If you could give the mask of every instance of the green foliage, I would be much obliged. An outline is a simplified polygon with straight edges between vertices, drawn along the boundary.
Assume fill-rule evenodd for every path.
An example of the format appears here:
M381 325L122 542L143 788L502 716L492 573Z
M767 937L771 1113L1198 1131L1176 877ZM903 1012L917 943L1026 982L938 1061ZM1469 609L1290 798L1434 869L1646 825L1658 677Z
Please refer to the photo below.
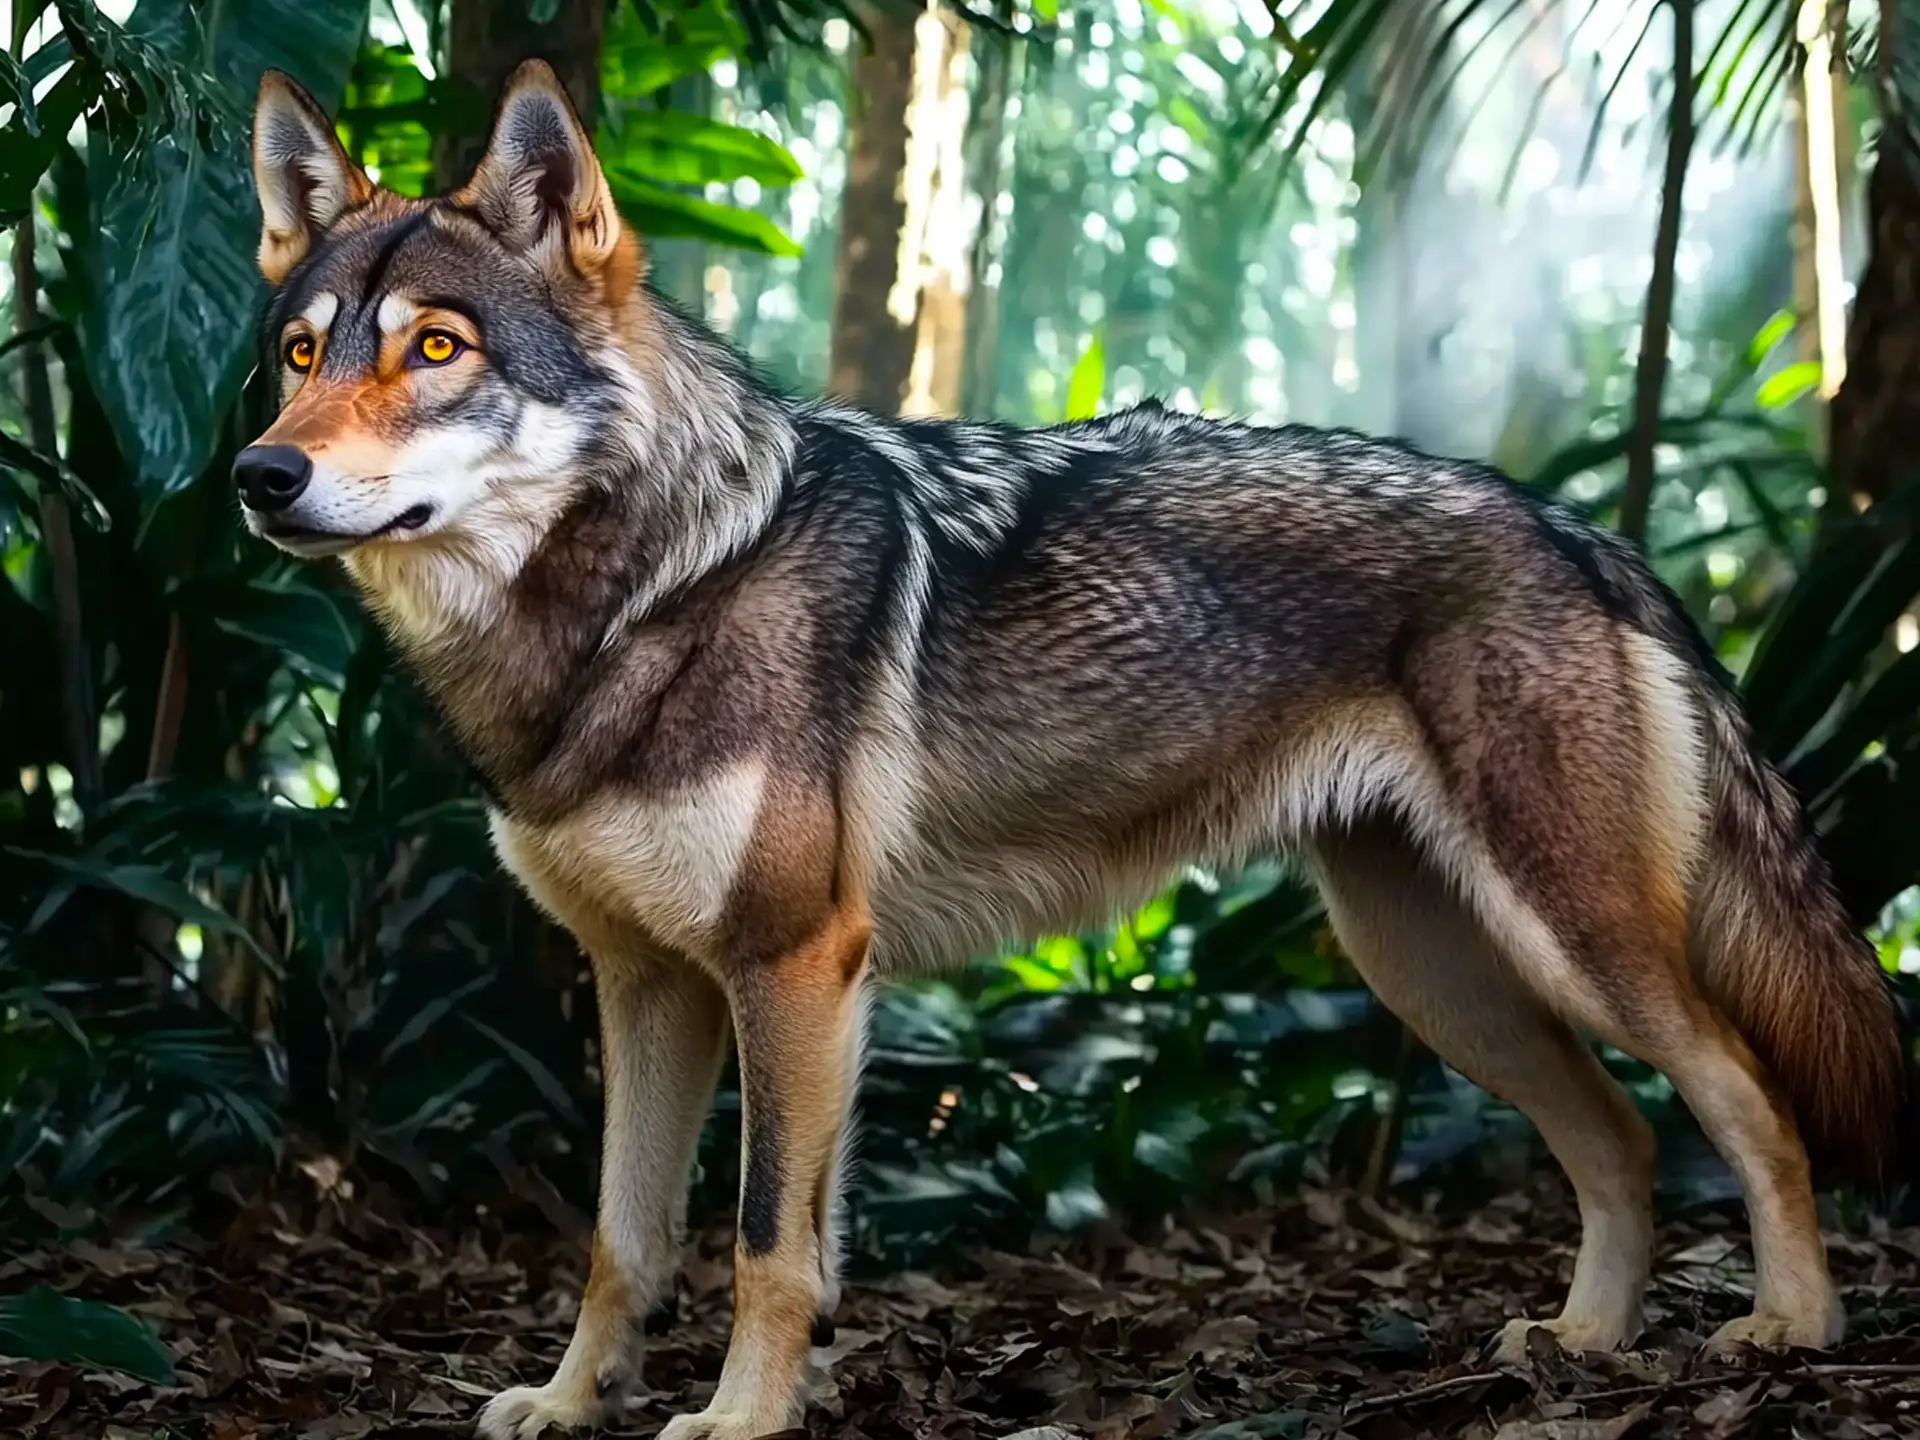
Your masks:
M14 6L16 30L4 80L17 97L27 100L0 132L0 223L13 224L26 212L34 188L52 165L75 121L85 116L90 127L112 132L131 143L159 144L170 137L210 139L224 128L230 116L220 91L200 65L159 44L135 27L122 27L101 14L92 0L55 0L58 33L23 59L18 55L28 26L46 6L41 4ZM70 67L36 106L26 92L64 66Z
M179 0L140 0L127 32L170 61L193 66L218 84L219 121L210 135L90 132L85 213L62 217L75 242L72 264L85 293L77 318L90 383L150 502L189 485L205 468L252 359L235 319L255 312L264 289L255 264L260 220L252 186L248 137L252 92L266 67L287 70L327 106L338 104L365 22L365 0L228 0L214 8Z
M46 364L61 403L61 455L0 432L0 606L12 677L0 682L0 1224L0 1230L86 1222L100 1206L182 1213L211 1198L199 1182L220 1169L261 1175L281 1163L290 1133L425 1196L485 1186L524 1158L554 1165L574 1194L588 1186L590 1003L568 950L537 974L527 957L554 940L498 878L479 812L421 702L337 578L278 559L239 534L227 476L233 450L260 429L263 396L242 386L252 360L258 226L246 137L260 69L282 66L340 112L343 141L390 186L419 192L430 178L430 126L472 118L473 97L423 75L407 49L362 41L365 1L243 0L219 6L144 0L123 28L79 0L62 0L60 32L0 83L43 78L72 54L91 57L0 132L0 171L41 202L40 279L53 321L0 347L0 359ZM665 108L657 89L741 45L737 21L705 5L673 12L652 44L629 14L612 22L602 146L643 226L781 253L794 248L775 226L688 188L746 178L774 186L800 174L790 155L759 133ZM83 810L64 712L46 496L59 492L76 502L75 560L105 792ZM64 143L73 118L86 122L82 144Z
M78 1231L113 1210L178 1218L211 1203L209 1174L252 1181L315 1156L433 1206L591 1204L598 1086L593 1000L579 956L500 881L479 807L420 698L336 577L279 560L237 533L225 469L264 411L246 376L257 220L245 182L244 131L259 65L286 64L340 109L342 140L383 183L410 194L429 187L436 131L471 127L492 101L423 73L409 47L361 42L362 6L287 0L144 0L126 27L62 0L59 37L0 76L12 94L74 53L89 57L0 131L0 205L39 199L47 325L0 347L0 361L50 360L64 407L59 456L0 431L0 614L9 652L0 713L0 1230ZM858 1242L868 1262L923 1255L972 1235L1072 1228L1354 1171L1383 1109L1411 1095L1397 1181L1461 1167L1513 1118L1433 1062L1395 1079L1395 1038L1336 950L1313 892L1277 865L1189 877L1107 931L1057 936L880 1000L866 1090ZM1333 298L1305 294L1290 227L1346 223L1346 185L1385 141L1355 117L1362 153L1297 184L1266 122L1294 71L1205 16L1155 4L1123 57L1094 59L1092 11L1033 6L1073 47L1007 47L1011 216L996 251L1008 342L987 366L986 406L1017 418L1081 417L1145 391L1239 409L1251 338L1284 353L1287 401L1304 419L1336 416ZM1873 918L1919 879L1920 665L1889 634L1920 593L1907 490L1855 521L1828 524L1811 498L1822 479L1798 397L1819 376L1782 355L1793 325L1770 294L1699 324L1701 389L1665 419L1655 558L1741 677L1766 743L1808 797L1857 915ZM609 14L597 139L621 208L647 237L714 246L740 279L737 339L798 369L822 355L833 224L801 228L802 164L747 112L684 104L713 67L831 9L703 3L687 8L620 5ZM1626 442L1614 386L1625 326L1568 324L1572 384L1539 426L1514 426L1514 468L1605 518ZM86 522L74 538L106 793L82 811L61 706L45 499L58 491ZM1385 12L1379 0L1336 0L1296 38L1295 63L1359 66ZM815 143L839 130L799 123L844 100L842 61L818 55L784 69L789 132ZM729 1084L703 1149L703 1205L724 1206L738 1190L738 1097ZM802 298L785 330L759 301L789 283ZM1897 959L1920 922L1900 900L1886 953ZM1666 1103L1658 1082L1611 1057L1653 1109ZM1419 50L1408 63L1434 87L1454 72Z
M175 1378L171 1357L154 1332L137 1318L115 1307L65 1296L47 1286L38 1286L22 1295L0 1296L0 1357L53 1360L94 1369L119 1371L154 1384L172 1384Z
M1095 414L1105 386L1105 360L1104 343L1098 331L1090 339L1070 373L1067 390L1065 418L1071 420L1090 418Z
M657 238L688 238L732 245L780 256L797 256L802 249L763 216L671 190L616 165L607 169L610 188L622 215L641 232Z
M639 12L616 12L602 57L602 86L619 99L607 109L596 143L618 207L626 221L649 238L692 239L779 256L798 256L802 249L764 215L718 201L702 191L744 179L779 188L802 178L802 168L784 148L757 131L665 107L660 101L664 89L690 76L703 73L717 60L740 52L748 38L732 12L711 0L674 12L662 30L644 28Z
M644 110L631 113L621 122L615 150L618 165L663 184L696 185L749 177L766 184L785 184L801 177L800 167L786 151L763 135L702 117L669 110Z
M1356 169L1364 179L1385 163L1396 176L1410 170L1426 147L1447 131L1445 110L1476 58L1510 59L1547 18L1540 9L1501 0L1464 0L1442 12L1417 0L1331 0L1324 7L1299 3L1275 6L1276 24L1288 62L1265 115L1264 131L1286 133L1289 156L1299 153L1311 125L1353 80L1373 69L1392 71L1405 98L1374 131ZM1700 37L1705 56L1697 78L1698 92L1707 102L1706 138L1751 149L1779 119L1781 98L1794 56L1795 6L1737 0L1715 34ZM1589 45L1606 36L1637 35L1629 47L1609 47L1620 63L1600 87L1582 168L1591 162L1610 109L1650 29L1668 23L1668 7L1654 2L1612 7L1589 0L1560 0L1550 7L1564 44L1585 30ZM1528 123L1511 145L1515 154L1528 143L1548 91L1568 81L1565 66L1547 73L1528 112Z
M1802 361L1786 367L1768 378L1756 391L1755 402L1764 409L1779 409L1803 397L1819 384L1822 371L1818 361Z

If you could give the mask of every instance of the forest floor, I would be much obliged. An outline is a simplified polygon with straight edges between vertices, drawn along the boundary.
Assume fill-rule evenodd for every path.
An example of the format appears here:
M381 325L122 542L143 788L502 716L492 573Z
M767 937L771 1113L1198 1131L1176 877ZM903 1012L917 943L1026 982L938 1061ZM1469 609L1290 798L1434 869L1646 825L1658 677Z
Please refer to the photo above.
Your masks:
M1717 1323L1744 1308L1752 1278L1742 1230L1717 1211L1661 1226L1659 1271L1642 1348L1622 1355L1540 1359L1529 1374L1500 1372L1480 1355L1480 1342L1512 1314L1551 1314L1570 1270L1576 1223L1560 1187L1545 1183L1451 1222L1333 1194L1307 1192L1272 1212L1166 1229L1152 1238L1038 1254L979 1253L961 1267L851 1285L808 1425L811 1436L1144 1440L1148 1437L1448 1436L1590 1440L1624 1436L1920 1436L1920 1229L1829 1240L1852 1320L1852 1337L1835 1353L1774 1357L1753 1368L1703 1365L1694 1346ZM180 1384L169 1388L48 1363L0 1365L0 1436L228 1440L466 1435L483 1400L505 1384L544 1379L564 1346L583 1265L579 1251L550 1240L453 1238L341 1212L329 1224L256 1206L214 1240L149 1249L78 1246L0 1257L0 1292L44 1281L76 1295L124 1304L154 1323L174 1355ZM724 1350L729 1287L725 1233L712 1233L688 1269L678 1324L650 1345L646 1392L614 1435L643 1436L710 1396Z

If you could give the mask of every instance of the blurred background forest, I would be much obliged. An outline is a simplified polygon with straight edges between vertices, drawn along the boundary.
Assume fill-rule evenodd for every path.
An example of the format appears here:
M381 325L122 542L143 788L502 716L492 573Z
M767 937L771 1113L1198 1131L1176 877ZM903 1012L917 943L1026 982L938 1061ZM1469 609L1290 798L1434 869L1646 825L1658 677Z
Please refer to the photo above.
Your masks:
M1012 0L928 9L855 0L14 0L1 72L0 221L8 225L11 331L0 358L0 1238L44 1244L131 1226L158 1236L287 1192L578 1234L590 1220L599 1099L593 999L582 958L499 875L475 794L341 578L244 539L229 484L231 455L264 424L253 334L258 222L245 153L261 68L287 68L338 114L343 140L380 182L413 194L455 183L475 159L498 81L529 53L552 59L596 131L619 204L650 245L653 281L798 391L828 388L877 408L1046 422L1159 397L1177 408L1361 428L1493 463L1639 537L1741 683L1765 743L1799 788L1896 987L1920 995L1920 557L1907 459L1920 432L1920 10L1815 0ZM1494 1190L1541 1163L1529 1126L1426 1055L1360 989L1296 875L1195 873L1110 932L1057 938L882 997L866 1088L853 1263L870 1271L928 1259L979 1237L1075 1232L1324 1183L1461 1196ZM1656 1076L1608 1056L1673 1144L1662 1179L1675 1202L1712 1203L1733 1193ZM696 1214L726 1208L737 1184L737 1103L727 1086L703 1151Z

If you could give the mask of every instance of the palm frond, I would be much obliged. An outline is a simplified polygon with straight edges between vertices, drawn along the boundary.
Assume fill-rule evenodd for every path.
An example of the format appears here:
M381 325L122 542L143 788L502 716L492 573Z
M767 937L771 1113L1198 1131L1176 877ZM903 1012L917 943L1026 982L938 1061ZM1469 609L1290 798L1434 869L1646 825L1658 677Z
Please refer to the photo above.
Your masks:
M1299 0L1276 8L1276 47L1286 61L1267 119L1269 137L1283 137L1283 154L1295 159L1312 124L1341 89L1359 76L1376 75L1384 88L1412 87L1406 101L1380 110L1359 148L1359 175L1384 166L1389 173L1406 174L1419 163L1436 137L1446 131L1454 147L1489 98L1486 90L1469 97L1464 88L1469 67L1485 52L1509 59L1556 13L1567 14L1569 44L1600 15L1614 22L1608 38L1637 22L1637 36L1602 82L1581 173L1589 170L1611 107L1651 33L1664 0L1604 6L1591 0L1329 0ZM1745 152L1764 141L1783 115L1783 90L1797 58L1793 9L1774 0L1738 0L1707 47L1696 90L1710 102L1700 120L1703 133L1719 149ZM1528 113L1537 116L1551 87L1563 81L1571 56L1540 87ZM1440 123L1456 101L1467 106L1463 124L1449 128ZM1523 148L1531 133L1531 122L1515 148Z

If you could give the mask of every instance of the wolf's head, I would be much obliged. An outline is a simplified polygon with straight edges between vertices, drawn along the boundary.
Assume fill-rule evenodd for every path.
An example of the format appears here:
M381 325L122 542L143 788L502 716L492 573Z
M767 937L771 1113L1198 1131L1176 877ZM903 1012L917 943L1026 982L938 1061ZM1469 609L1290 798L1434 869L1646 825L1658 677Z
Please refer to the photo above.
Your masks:
M641 251L616 212L605 178L568 98L547 65L531 61L512 76L500 100L487 152L467 186L445 197L417 202L380 189L344 154L324 113L292 80L270 71L260 85L252 158L264 222L258 263L275 292L263 321L263 363L271 367L281 409L270 429L236 458L234 474L250 529L288 551L312 557L375 546L495 544L504 532L538 526L567 503L568 490L633 446L638 377L632 357Z
M642 246L618 216L606 178L566 93L544 62L528 61L505 83L485 154L467 184L446 196L413 201L376 186L342 149L324 112L290 78L270 70L260 84L252 158L264 223L258 261L273 291L260 336L281 409L271 427L237 457L233 471L249 529L297 556L342 555L358 584L405 636L450 638L449 625L497 616L511 583L535 559L600 572L615 551L632 587L624 612L635 614L752 541L776 506L795 439L789 412L722 343L644 286Z

